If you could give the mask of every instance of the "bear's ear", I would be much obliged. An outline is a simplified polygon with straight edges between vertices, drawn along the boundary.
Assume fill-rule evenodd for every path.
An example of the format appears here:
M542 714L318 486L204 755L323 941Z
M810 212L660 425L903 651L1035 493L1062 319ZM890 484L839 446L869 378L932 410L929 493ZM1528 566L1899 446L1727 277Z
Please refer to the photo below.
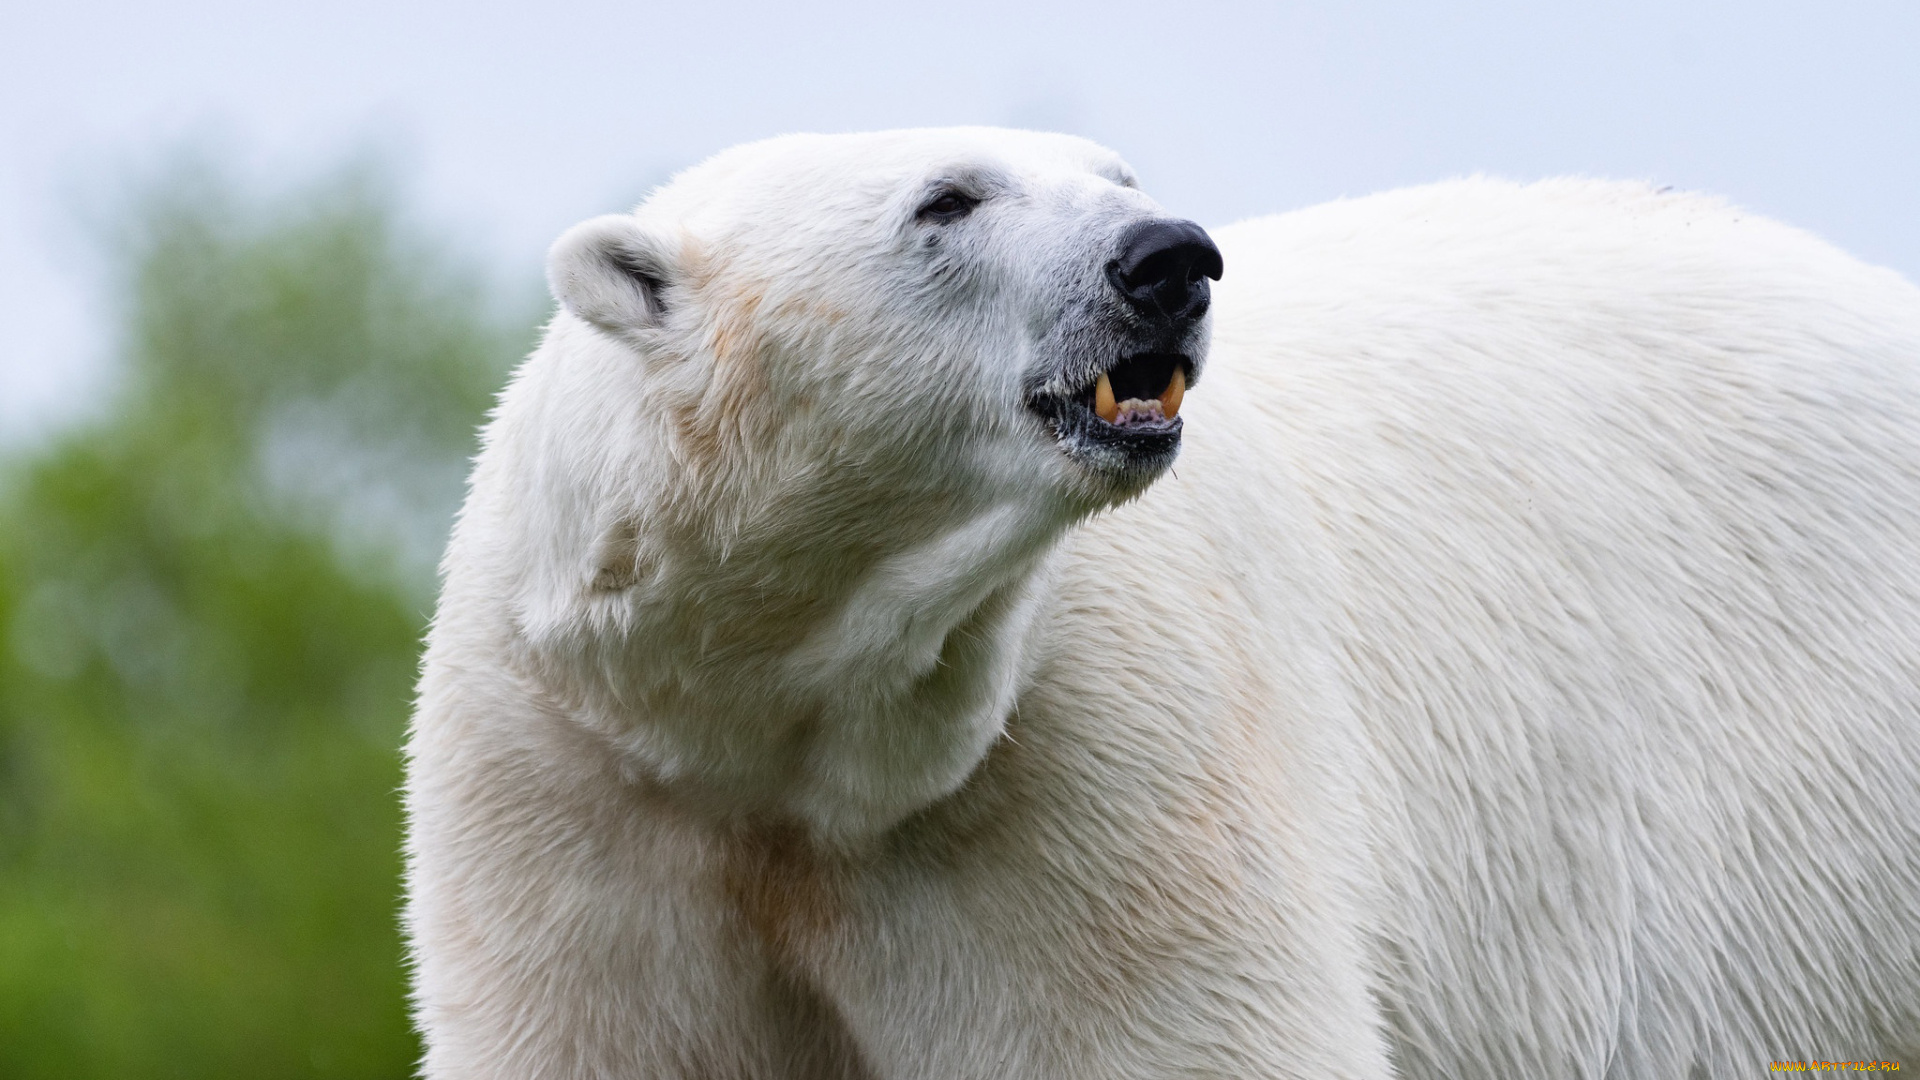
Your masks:
M659 326L665 313L662 294L672 279L671 263L659 245L632 216L615 214L595 218L570 228L550 249L547 266L549 284L554 297L572 313L605 330L617 334Z

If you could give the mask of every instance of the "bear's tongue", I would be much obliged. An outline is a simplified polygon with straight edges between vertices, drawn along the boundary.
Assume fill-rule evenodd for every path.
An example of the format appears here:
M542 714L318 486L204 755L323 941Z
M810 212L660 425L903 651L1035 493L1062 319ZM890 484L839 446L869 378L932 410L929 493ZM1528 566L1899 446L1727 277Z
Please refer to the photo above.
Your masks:
M1155 398L1147 399L1133 397L1117 402L1109 373L1101 372L1095 386L1094 412L1105 422L1117 426L1139 422L1164 422L1177 417L1185 388L1185 371L1176 364L1165 388Z

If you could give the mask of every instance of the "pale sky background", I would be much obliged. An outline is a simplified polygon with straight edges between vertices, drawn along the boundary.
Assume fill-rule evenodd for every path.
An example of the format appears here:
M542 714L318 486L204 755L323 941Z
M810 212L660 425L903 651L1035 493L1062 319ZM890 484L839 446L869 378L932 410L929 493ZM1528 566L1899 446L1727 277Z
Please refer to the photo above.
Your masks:
M189 140L228 147L259 177L305 176L371 145L394 162L409 200L499 281L533 281L548 241L574 221L628 204L666 174L736 142L789 131L989 122L1076 131L1120 149L1168 210L1212 223L1476 171L1523 178L1572 173L1645 179L1712 192L1819 233L1867 260L1920 275L1920 0L1747 2L1187 4L1118 2L796 3L374 2L0 0L0 443L31 437L78 413L109 377L113 327L87 225L119 182Z

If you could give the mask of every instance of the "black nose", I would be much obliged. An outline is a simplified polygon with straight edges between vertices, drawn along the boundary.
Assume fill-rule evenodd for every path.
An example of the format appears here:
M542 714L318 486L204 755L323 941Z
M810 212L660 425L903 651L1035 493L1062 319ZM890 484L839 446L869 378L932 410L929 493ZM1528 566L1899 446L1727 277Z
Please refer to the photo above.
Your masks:
M1110 281L1142 315L1179 319L1196 319L1205 314L1210 301L1208 278L1219 280L1224 267L1220 253L1201 226L1187 220L1149 220L1130 227L1122 236L1117 257L1107 266Z

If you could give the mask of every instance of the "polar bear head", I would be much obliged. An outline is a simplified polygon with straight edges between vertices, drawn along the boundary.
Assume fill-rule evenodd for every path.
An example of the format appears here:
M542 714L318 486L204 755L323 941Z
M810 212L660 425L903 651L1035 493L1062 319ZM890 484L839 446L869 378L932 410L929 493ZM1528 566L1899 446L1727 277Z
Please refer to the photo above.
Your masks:
M873 829L956 786L998 732L1018 682L1049 552L1074 521L1139 493L1174 460L1182 434L1181 397L1204 371L1210 279L1221 276L1221 256L1199 226L1163 214L1113 153L1080 139L1022 132L967 129L783 138L731 150L679 176L633 213L588 220L555 243L548 272L562 309L501 403L449 561L448 593L501 598L525 664L553 695L626 746L636 771L722 809L769 807L846 835Z
M548 269L554 292L567 311L633 350L678 418L675 437L684 462L723 469L735 495L777 458L790 476L831 447L838 463L901 475L917 491L936 476L959 485L1022 483L1053 491L1082 511L1136 493L1173 460L1180 439L1179 398L1201 375L1207 333L1208 279L1221 276L1221 256L1197 225L1168 217L1136 187L1132 172L1115 154L1081 139L1024 132L964 129L782 138L734 149L678 177L632 214L596 218L570 231L554 248Z

